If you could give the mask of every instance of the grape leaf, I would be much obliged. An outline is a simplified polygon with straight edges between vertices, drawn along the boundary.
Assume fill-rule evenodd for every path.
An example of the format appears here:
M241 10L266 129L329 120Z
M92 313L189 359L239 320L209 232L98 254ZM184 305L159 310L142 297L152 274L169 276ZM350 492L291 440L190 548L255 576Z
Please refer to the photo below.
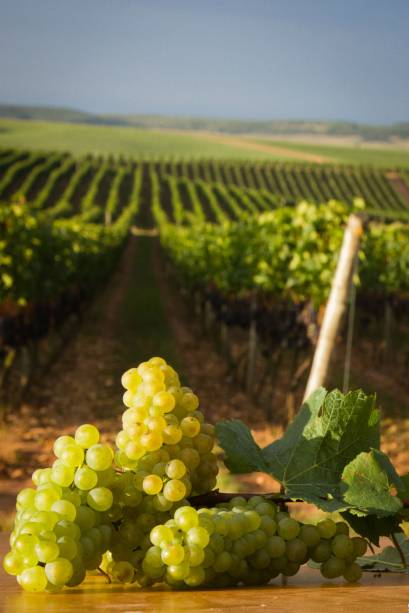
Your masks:
M395 546L389 546L385 548L380 552L374 555L357 558L357 561L364 569L374 571L409 572L409 540L402 534L397 534L396 537L405 558L407 566L403 566L399 553Z
M351 484L341 485L341 478L344 468L361 452L379 448L379 413L375 407L375 396L367 396L360 390L344 395L337 390L329 393L321 387L310 396L282 438L262 449L255 443L248 428L241 422L223 422L218 425L217 432L221 445L226 453L226 463L232 472L264 471L282 483L286 495L294 499L301 499L314 504L327 511L342 511L355 508L366 513L368 507L382 515L386 513L386 504L393 506L390 500L385 501L386 494L378 483L379 506L376 505L377 494L373 491L371 505L365 497L361 500L351 488ZM352 501L345 500L342 494L348 490ZM384 483L383 471L379 468L378 478ZM351 466L349 475L351 479L354 470Z
M400 479L388 457L377 449L369 452L362 452L344 468L340 490L343 500L350 504L351 508L360 509L358 514L373 515L380 517L395 515L403 506L399 497L391 495L391 485L399 486Z
M248 427L240 420L223 421L216 424L216 433L220 443L226 454L225 463L231 472L237 474L253 472L269 472L269 468L265 462L260 448L254 440Z
M398 495L401 500L408 500L409 498L409 473L400 477L401 485L396 487L398 487Z
M322 497L323 493L334 497L338 495L339 483L344 467L361 452L372 448L379 448L379 414L375 407L375 397L367 396L361 391L355 391L344 395L337 390L327 394L325 389L320 388L304 404L299 413L282 438L263 449L263 455L271 471L284 485L290 496L304 497L302 491L309 497Z
M389 536L393 533L398 533L402 530L399 525L401 520L399 516L379 517L373 515L361 516L357 516L355 511L346 511L341 513L342 516L355 532L367 539L376 546L379 546L379 539L383 536Z

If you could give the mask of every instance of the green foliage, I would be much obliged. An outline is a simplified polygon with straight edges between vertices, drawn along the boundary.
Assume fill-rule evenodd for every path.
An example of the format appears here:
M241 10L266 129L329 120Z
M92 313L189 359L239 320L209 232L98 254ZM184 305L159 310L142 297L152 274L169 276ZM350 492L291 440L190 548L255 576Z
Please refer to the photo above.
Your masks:
M257 471L265 472L280 482L283 494L293 500L301 500L311 503L328 512L340 511L356 531L375 543L379 543L379 537L400 531L399 516L403 506L399 497L393 494L392 489L402 488L403 484L387 456L380 451L379 413L375 406L375 398L357 390L344 395L337 390L328 393L321 387L304 403L295 419L281 438L262 449L255 442L248 427L239 420L222 422L216 425L217 436L226 455L225 462L232 473L243 473Z
M357 561L363 568L375 572L380 571L405 572L409 572L409 540L402 534L397 534L396 539L406 561L406 567L403 567L402 560L396 547L390 546L386 547L380 552L371 556L362 557L357 559Z
M132 196L128 205L114 223L109 227L85 222L82 216L65 220L58 220L50 223L46 215L35 214L27 206L20 204L0 204L0 304L15 304L24 305L31 302L49 300L59 295L67 289L83 288L88 292L100 282L110 271L138 208L138 197L140 185L140 172L135 176L135 185Z

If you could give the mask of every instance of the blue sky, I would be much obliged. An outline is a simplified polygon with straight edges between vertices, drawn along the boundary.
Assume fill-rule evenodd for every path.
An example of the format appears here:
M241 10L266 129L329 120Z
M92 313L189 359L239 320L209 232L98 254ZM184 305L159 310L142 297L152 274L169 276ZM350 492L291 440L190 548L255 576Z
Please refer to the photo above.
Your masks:
M148 113L245 118L345 119L371 123L383 123L409 119L409 0L75 0L0 0L0 102L56 105L107 113Z

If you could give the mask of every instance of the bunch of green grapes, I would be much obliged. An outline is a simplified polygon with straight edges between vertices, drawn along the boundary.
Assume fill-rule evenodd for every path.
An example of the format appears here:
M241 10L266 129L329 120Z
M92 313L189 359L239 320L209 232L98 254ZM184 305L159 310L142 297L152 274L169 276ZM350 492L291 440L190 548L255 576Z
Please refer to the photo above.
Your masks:
M100 433L93 425L85 424L76 430L75 437L61 436L55 441L54 452L57 458L51 468L39 469L34 472L32 478L35 488L26 488L20 491L17 497L17 511L14 529L10 538L11 551L3 559L3 568L10 574L15 575L20 585L27 591L58 591L65 586L75 586L84 581L86 570L97 569L101 563L103 553L110 547L113 530L108 514L113 504L113 496L110 486L116 476L112 467L113 453L109 446L99 443Z
M361 575L360 567L354 561L357 556L363 555L366 549L366 542L360 538L350 539L344 532L349 529L343 522L335 523L330 520L321 521L317 526L301 524L286 513L279 511L274 503L260 496L254 496L247 501L241 497L235 497L229 504L196 510L188 506L179 507L172 518L163 524L155 526L150 533L150 547L145 542L143 559L136 569L135 577L143 586L160 581L176 587L197 586L225 587L239 584L250 585L265 584L280 574L287 576L295 575L301 566L311 559L322 561L321 571L324 577L333 578L343 575L347 581L358 581Z
M323 577L331 579L343 576L346 581L353 582L359 581L362 575L361 567L356 563L356 559L364 555L367 549L367 545L366 540L360 537L349 537L349 526L344 522L334 522L329 519L320 521L317 527L320 537L319 542L312 546L310 550L310 557L315 562L320 563L320 571Z
M123 376L125 411L122 416L123 428L116 437L117 449L115 454L109 445L101 444L99 430L91 424L80 425L73 437L64 435L55 440L54 449L56 459L51 468L35 470L32 478L35 487L23 489L18 495L15 526L10 538L11 551L4 557L3 566L8 573L14 575L25 590L53 592L80 584L89 570L102 569L116 581L144 586L160 582L177 587L248 585L267 583L280 574L291 576L310 559L319 564L324 578L343 576L348 581L358 581L362 572L354 560L366 552L365 539L349 537L346 523L325 520L314 526L301 524L282 511L269 499L257 495L247 500L239 496L224 504L196 510L189 505L188 496L209 492L216 484L217 464L213 449L215 439L213 426L205 422L197 397L188 387L181 387L177 372L161 358L155 357L126 372Z
M207 492L214 488L218 471L217 460L213 450L215 439L214 426L205 422L203 413L198 409L199 403L198 397L189 388L181 386L177 372L161 358L155 357L126 372L122 378L122 383L126 390L123 397L124 403L128 408L122 415L123 428L118 434L116 440L117 445L116 462L122 467L135 473L134 483L139 490L153 498L153 508L157 511L169 511L174 503L178 503L191 495Z

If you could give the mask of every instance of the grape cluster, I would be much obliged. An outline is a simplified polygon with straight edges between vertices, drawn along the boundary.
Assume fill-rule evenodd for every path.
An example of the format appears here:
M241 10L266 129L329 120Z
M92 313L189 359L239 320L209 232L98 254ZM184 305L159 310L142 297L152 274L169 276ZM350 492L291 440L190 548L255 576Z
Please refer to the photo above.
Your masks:
M361 538L350 538L346 523L323 520L315 526L302 525L277 507L270 499L254 496L247 500L239 496L227 503L196 510L189 504L188 496L209 492L216 485L217 463L213 450L215 439L213 426L205 422L197 397L190 388L181 386L177 372L161 358L155 357L122 375L125 410L122 417L123 428L117 435L115 453L108 444L101 444L99 430L91 424L80 425L73 436L60 436L54 443L55 461L50 468L36 470L32 478L35 487L23 489L18 495L15 527L10 538L11 551L4 557L3 566L8 573L14 575L25 590L54 592L80 584L89 570L101 569L115 581L146 586L161 582L176 587L247 585L266 583L278 575L294 576L301 565L311 560L319 565L324 578L343 576L348 581L358 581L362 572L354 560L365 553L367 543Z
M8 573L16 576L21 586L28 591L58 591L65 586L79 585L85 577L86 571L98 568L101 563L103 554L110 547L113 528L107 514L113 503L113 494L110 487L115 475L112 465L113 453L109 446L99 443L100 434L95 426L86 424L76 430L75 437L61 436L55 441L54 448L56 459L51 468L39 469L34 472L32 478L35 488L26 488L20 491L17 497L17 511L14 529L10 538L11 551L4 557L3 566Z
M343 575L347 581L358 581L361 575L361 568L355 562L355 558L365 553L366 541L358 537L351 539L347 536L349 527L343 522L335 523L326 519L317 525L303 525L278 509L275 504L258 495L247 500L241 497L234 497L229 504L209 509L203 507L197 511L189 506L178 507L172 518L163 524L155 526L150 533L151 547L147 548L135 576L144 577L144 585L162 580L174 587L191 586L225 587L239 584L250 585L265 584L280 574L287 576L296 575L301 565L312 559L321 563L321 574L328 579Z
M215 430L213 425L205 423L203 413L198 409L199 403L198 397L188 387L181 387L177 372L161 358L155 357L126 372L122 378L122 383L126 390L123 397L124 403L128 408L123 414L122 419L123 428L118 434L116 440L118 448L116 459L118 465L135 473L135 482L144 493L154 497L154 509L168 511L176 503L191 495L210 491L215 486L218 469L216 456L213 452Z

